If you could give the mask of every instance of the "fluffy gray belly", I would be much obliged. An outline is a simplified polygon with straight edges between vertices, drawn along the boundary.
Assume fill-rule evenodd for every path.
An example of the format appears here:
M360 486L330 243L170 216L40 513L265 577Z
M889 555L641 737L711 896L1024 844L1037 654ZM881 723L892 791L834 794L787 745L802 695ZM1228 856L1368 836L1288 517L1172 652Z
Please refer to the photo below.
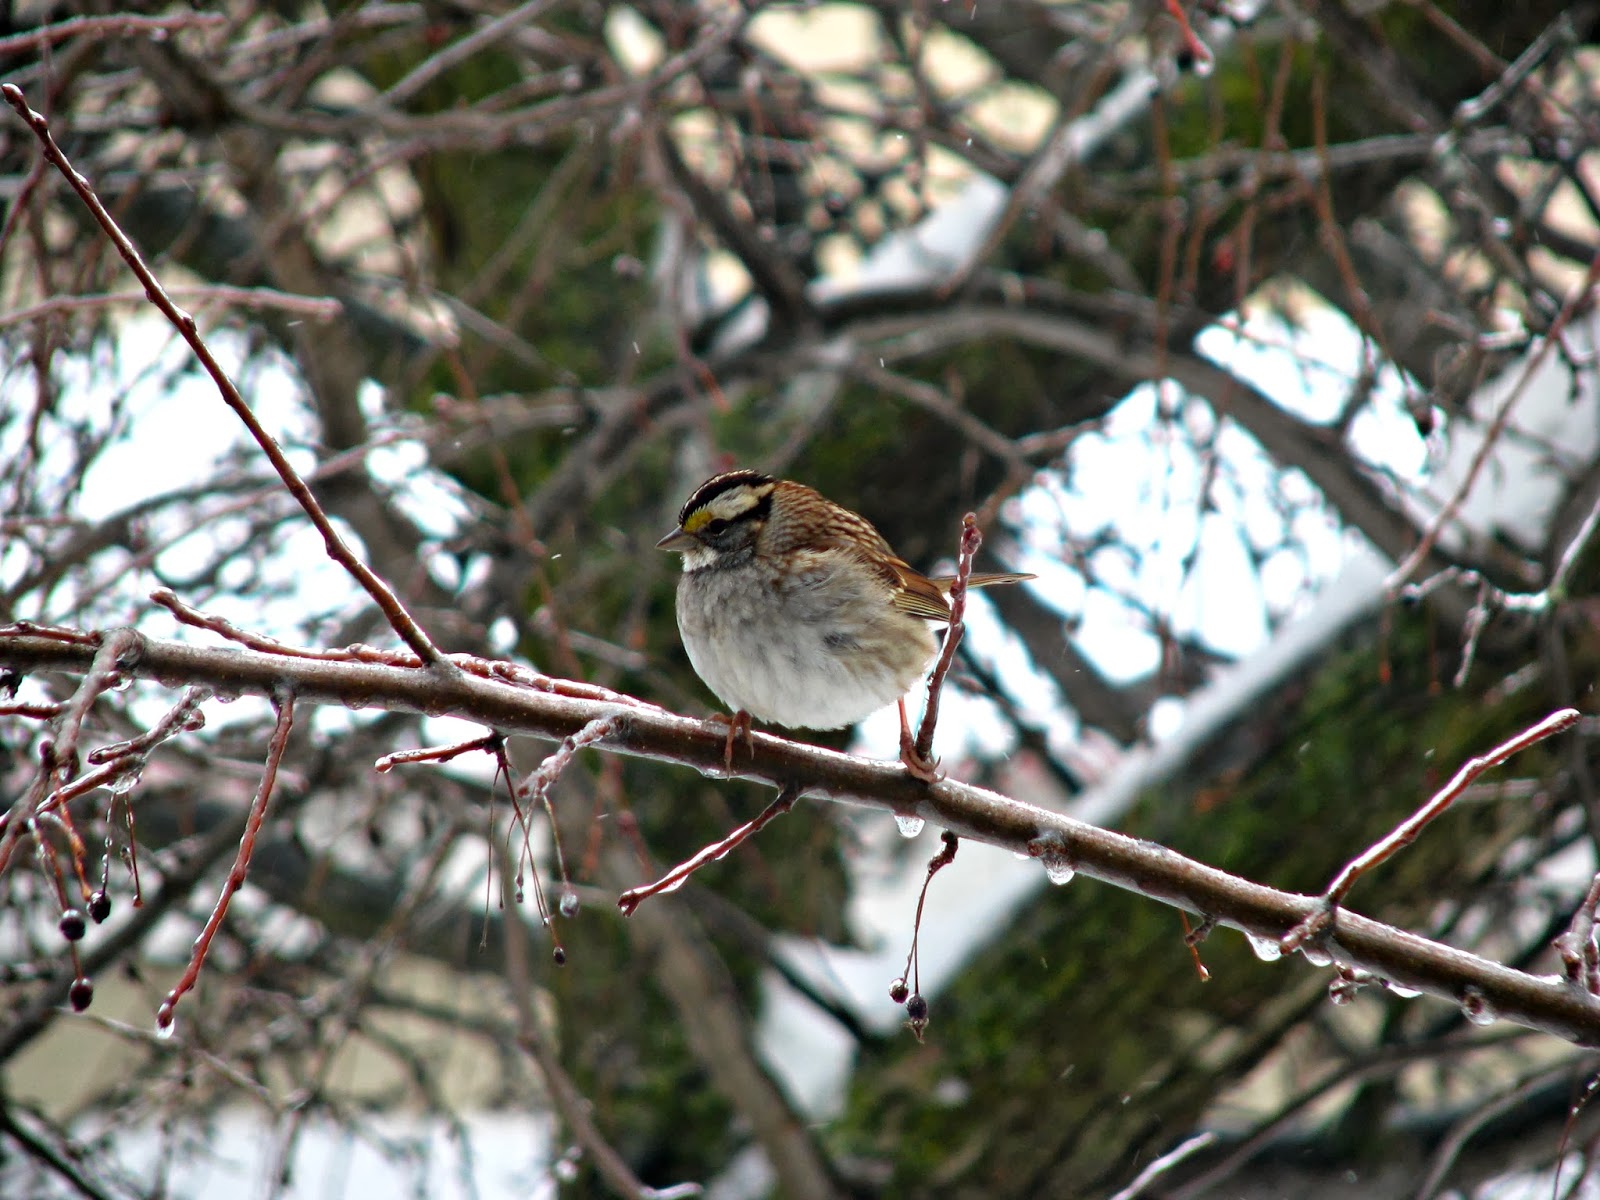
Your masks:
M927 622L892 607L887 588L829 572L772 583L753 580L738 571L708 569L684 573L679 582L677 614L682 640L697 673L730 710L744 710L760 721L793 727L828 729L850 725L904 695L926 668L938 644Z

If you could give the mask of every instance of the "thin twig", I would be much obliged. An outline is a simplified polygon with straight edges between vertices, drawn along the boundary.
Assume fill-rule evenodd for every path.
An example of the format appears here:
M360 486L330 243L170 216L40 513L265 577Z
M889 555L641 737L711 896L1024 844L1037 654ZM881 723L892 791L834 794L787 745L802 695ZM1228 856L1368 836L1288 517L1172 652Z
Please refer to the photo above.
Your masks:
M770 735L760 735L748 760L741 759L741 776L891 813L914 812L961 837L1044 859L1047 842L1071 869L1165 904L1214 917L1219 924L1263 938L1279 938L1317 909L1317 899L1266 887L1161 846L952 779L929 784L910 777L898 763L877 762ZM130 652L117 673L174 686L197 682L241 694L272 696L287 686L305 703L357 704L428 714L447 712L490 728L558 741L625 704L626 724L604 749L717 776L723 768L724 737L705 722L611 693L512 670L447 677L374 663L311 661L231 648L185 645L125 632ZM1517 969L1342 909L1327 942L1339 960L1399 985L1459 1004L1470 987L1498 1017L1583 1045L1600 1045L1600 999L1566 983ZM33 635L0 626L0 670L84 674L92 669L97 653L92 636Z
M1326 930L1333 920L1338 906L1357 880L1414 841L1425 827L1449 808L1468 786L1489 769L1499 765L1517 753L1577 724L1582 716L1577 710L1568 708L1557 711L1481 756L1469 759L1446 785L1388 835L1346 865L1333 880L1319 899L1319 907L1281 939L1282 950L1288 954Z
M193 316L178 308L145 263L142 256L98 198L88 181L75 169L56 143L45 117L29 107L21 89L11 84L2 84L0 93L36 134L46 158L60 171L109 237L144 288L151 301L175 327L212 378L224 400L245 425L321 535L328 555L346 569L373 599L399 637L429 666L444 665L443 655L408 612L394 591L345 544L313 493L256 416L200 336Z
M905 970L891 985L890 995L896 1002L905 1004L908 1016L907 1026L919 1042L923 1040L928 1023L928 1005L920 990L920 970L919 939L926 898L934 875L953 862L959 847L959 838L948 830L941 833L942 849L928 862L915 913L912 939Z
M374 769L381 773L386 773L396 766L420 762L446 762L467 753L476 752L493 753L501 740L499 735L491 733L469 740L445 746L423 747L405 751L394 752L380 757L374 762Z
M1153 1160L1125 1187L1113 1195L1109 1200L1135 1200L1144 1193L1149 1186L1188 1157L1214 1144L1218 1136L1215 1132L1207 1131L1188 1139L1167 1153Z
M379 97L381 102L391 107L403 104L441 74L512 32L519 26L531 22L552 6L550 0L530 0L517 8L483 24L477 29L425 59Z
M184 994L195 986L212 942L224 919L233 897L244 882L292 728L295 702L293 692L285 692L277 701L277 720L269 744L261 778L251 804L235 861L224 883L213 911L195 942L189 964L157 1010L155 1023L159 1031L170 1031L173 1025L175 1006Z
M226 285L179 285L168 289L169 295L180 299L260 310L279 310L327 322L343 311L343 304L335 298L296 295L269 288ZM145 292L129 290L118 292L80 295L58 296L24 308L0 315L0 328L70 312L97 309L124 303L146 303L150 299Z
M55 725L54 738L41 744L39 770L28 790L7 812L4 833L0 837L0 876L7 870L24 831L31 831L36 814L63 777L76 770L77 746L85 719L99 695L110 687L127 659L135 653L140 641L131 630L118 630L101 639L86 673Z
M1567 930L1553 940L1552 945L1562 960L1567 981L1593 995L1600 995L1600 946L1596 939L1596 924L1597 912L1600 908L1600 873L1596 873L1589 889L1573 916Z
M963 635L967 588L975 555L983 540L974 513L964 515L956 578L949 592L951 616L942 651L930 679L924 715L915 744L916 753L924 761L931 761L932 746L938 718L942 688Z
M1389 576L1385 584L1386 593L1392 598L1430 553L1439 536L1470 494L1481 472L1509 421L1512 411L1544 364L1560 343L1563 332L1580 308L1591 301L1596 284L1600 282L1600 251L1591 260L1582 283L1569 294L1561 309L1551 323L1540 345L1529 357L1518 380L1505 397L1483 434L1483 440L1457 489L1430 522L1421 540Z
M0 57L33 51L77 37L108 37L163 36L172 31L188 28L207 28L225 25L229 19L225 14L196 12L159 16L142 16L126 15L77 17L0 39Z
M785 784L774 801L755 818L735 829L718 841L708 845L688 859L680 863L654 882L630 889L619 896L617 903L624 916L631 916L643 901L653 896L675 892L697 871L708 863L722 858L777 817L789 811L805 790L797 785Z

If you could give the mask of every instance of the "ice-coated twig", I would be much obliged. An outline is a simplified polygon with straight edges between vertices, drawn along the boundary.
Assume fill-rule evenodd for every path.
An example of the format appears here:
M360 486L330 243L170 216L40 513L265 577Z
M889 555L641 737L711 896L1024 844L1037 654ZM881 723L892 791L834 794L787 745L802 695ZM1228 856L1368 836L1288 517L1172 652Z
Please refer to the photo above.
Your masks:
M982 536L974 513L964 515L956 576L949 593L951 615L942 650L929 680L928 695L921 724L913 747L902 746L902 759L916 774L918 763L925 767L931 783L935 765L931 757L943 686L964 633L964 618L968 585L975 556L982 543Z
M137 635L130 630L119 630L104 635L100 640L89 668L56 723L55 737L40 744L40 768L26 792L5 814L4 828L0 835L0 876L6 872L25 832L33 832L35 816L52 791L75 769L83 723L98 697L118 679L121 660L135 654L139 643Z
M891 983L890 996L894 1001L907 1007L907 1026L920 1043L928 1024L928 1005L920 990L919 936L926 898L934 876L953 861L959 847L959 838L953 833L945 831L941 834L942 846L940 852L930 859L919 895L914 920L913 935L905 969L902 976Z
M464 754L475 752L492 753L501 742L500 735L491 733L470 740L443 746L422 747L383 755L374 762L374 770L384 774L397 766L421 762L447 762Z
M1190 1138L1169 1152L1153 1160L1125 1187L1113 1195L1109 1200L1137 1200L1161 1175L1166 1174L1185 1159L1215 1143L1219 1137L1215 1132L1207 1131Z
M279 446L262 425L200 335L194 318L176 305L144 261L140 253L102 203L85 177L74 168L53 138L47 119L28 105L21 89L10 83L0 85L0 94L33 131L47 160L58 169L111 240L157 309L172 323L214 382L225 402L246 427L322 537L327 554L348 571L379 608L396 634L429 666L442 666L447 660L406 609L396 593L349 548L310 489Z
M134 738L100 747L90 752L85 759L92 765L105 764L128 758L143 758L160 743L182 732L194 732L204 727L205 719L198 707L213 696L212 688L201 685L192 685L186 689L183 697L148 731Z
M1446 785L1390 833L1345 866L1322 893L1318 907L1281 938L1283 953L1290 953L1325 931L1333 921L1338 906L1357 880L1414 840L1426 826L1448 809L1467 787L1487 770L1504 762L1515 754L1575 725L1582 716L1576 709L1560 709L1481 756L1469 759Z
M1574 914L1566 931L1551 941L1561 959L1567 980L1591 995L1600 995L1600 945L1596 938L1596 924L1597 912L1600 908L1600 873L1597 872L1584 899Z
M195 986L213 940L225 917L233 897L244 882L293 725L294 713L294 694L286 692L277 699L277 721L269 742L261 779L251 805L236 857L211 915L194 943L191 958L185 970L157 1010L156 1025L159 1030L169 1030L173 1025L175 1006L183 995Z
M736 828L722 839L708 845L694 855L680 863L654 882L630 889L619 896L617 903L624 916L631 916L641 903L652 896L676 891L694 873L708 863L722 858L777 817L789 811L804 792L802 787L786 783L772 803L755 818Z
M1508 424L1512 411L1546 361L1560 344L1566 327L1583 306L1588 304L1600 279L1600 252L1592 258L1582 283L1572 291L1544 334L1544 340L1528 358L1516 383L1506 395L1485 430L1482 441L1458 487L1429 523L1417 545L1387 578L1385 588L1390 597L1396 596L1406 582L1431 553L1444 528L1455 516L1475 486L1485 464L1498 444Z

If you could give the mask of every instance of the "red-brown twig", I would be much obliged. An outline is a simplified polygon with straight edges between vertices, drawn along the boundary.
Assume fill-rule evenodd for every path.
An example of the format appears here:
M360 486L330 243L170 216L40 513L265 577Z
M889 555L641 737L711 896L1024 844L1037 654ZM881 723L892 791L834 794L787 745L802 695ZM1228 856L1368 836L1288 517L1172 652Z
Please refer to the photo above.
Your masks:
M136 652L140 640L131 630L119 630L104 636L96 650L90 667L56 723L54 738L41 744L39 771L25 794L7 811L4 832L0 836L0 876L5 873L25 832L34 832L34 819L51 792L76 770L77 750L83 723L98 696L110 687L118 676L120 661ZM62 636L61 641L73 640Z
M975 555L982 543L982 536L974 513L966 513L963 523L956 577L949 593L951 617L941 653L929 680L927 700L922 721L915 743L915 753L923 762L931 763L932 747L939 711L942 688L964 633L964 617L969 580Z
M72 645L98 647L102 644L102 634L62 626L46 625L30 621L17 621L0 626L0 636L24 636L56 641Z
M1196 33L1179 0L1165 0L1165 8L1178 25L1183 45L1183 52L1190 61L1188 65L1200 76L1209 75L1214 66L1214 55L1210 48Z
M1600 874L1596 874L1584 899L1573 916L1567 930L1553 940L1552 945L1562 960L1565 973L1569 982L1592 995L1600 995L1600 946L1596 940L1596 923L1597 911L1600 907Z
M772 803L752 820L736 828L722 839L708 845L694 855L680 863L654 882L630 889L620 895L616 904L626 917L632 914L643 901L655 895L670 893L681 887L691 875L708 863L722 858L777 817L789 811L804 792L798 785L786 784Z
M1204 918L1192 928L1187 914L1180 910L1180 921L1184 931L1183 940L1191 955L1197 976L1201 982L1210 982L1210 974L1199 953L1199 946L1209 935L1216 923L1212 918Z
M101 787L109 787L117 794L125 796L142 772L147 755L158 744L178 734L202 728L205 722L198 706L214 693L209 687L192 685L183 698L147 732L135 738L97 748L84 757L92 768L53 788L34 808L34 817L39 818L49 815L60 822L72 841L74 866L80 879L84 877L84 853L68 808L71 801ZM0 818L0 827L9 822L8 815ZM88 895L87 882L83 892Z
M45 720L53 719L65 711L66 705L60 702L44 703L22 702L0 702L0 716L13 716Z
M388 650L362 645L326 650L312 650L290 645L269 636L243 629L224 618L203 612L183 602L170 589L162 587L150 592L149 599L168 610L183 624L209 631L251 649L265 653L318 660L380 662L389 665L416 667L422 664L416 655L403 651Z
M590 720L580 729L562 740L555 751L548 755L521 786L515 785L508 760L502 760L514 802L519 798L536 801L544 808L550 827L557 876L562 886L561 903L565 906L568 897L576 898L571 886L560 836L559 826L549 796L550 791L578 751L615 735L624 726L625 718L617 713ZM541 890L539 894L539 908L546 925L551 924L551 917L545 906ZM527 818L519 809L518 816L522 822L526 838ZM558 943L557 948L557 965L565 960Z
M342 313L343 304L335 298L296 295L268 288L257 288L228 285L192 285L171 287L168 294L180 299L257 310L278 310L326 322ZM71 312L97 309L124 303L145 303L149 299L144 292L128 291L111 293L59 296L0 315L0 328Z
M89 753L85 758L90 764L97 765L129 758L142 758L158 745L179 733L197 731L205 726L205 719L198 707L214 695L210 687L191 685L180 701L164 714L158 722L143 734L133 738L99 747Z
M0 57L37 50L76 37L93 36L97 37L163 36L174 30L197 27L213 27L225 24L229 19L224 13L200 13L196 12L159 16L114 15L77 17L0 39Z
M1431 552L1444 527L1454 516L1471 492L1485 464L1509 421L1512 411L1550 355L1560 343L1565 328L1584 305L1588 304L1600 279L1600 252L1592 258L1582 284L1571 292L1547 330L1543 341L1535 352L1529 356L1519 378L1501 403L1483 434L1483 440L1458 488L1430 522L1420 542L1386 580L1386 592L1392 598Z
M446 762L467 753L480 752L493 753L501 741L499 734L491 734L446 746L423 747L405 751L394 752L380 757L374 764L374 769L379 772L387 772L396 766L420 762Z
M0 84L0 94L32 129L46 157L66 179L106 233L143 287L149 298L178 331L214 381L224 401L242 421L322 537L328 554L351 574L382 611L397 635L429 666L443 666L447 660L412 617L392 589L348 547L309 488L272 436L267 432L199 334L194 318L176 305L142 259L140 253L106 209L86 179L71 164L54 140L46 117L29 107L21 89L12 84Z
M724 739L702 720L677 714L597 688L564 684L524 670L460 672L446 677L382 664L294 659L230 647L184 645L124 631L68 637L0 627L0 671L85 675L95 670L102 644L123 636L126 654L112 658L117 674L177 686L192 683L270 698L292 687L300 704L356 704L424 714L446 711L485 727L558 741L598 718L621 712L628 718L604 750L714 775L722 772ZM1215 917L1220 925L1274 941L1317 909L1316 898L1276 890L1196 861L1168 847L1121 834L954 779L927 785L894 764L864 759L771 735L761 735L741 776L779 788L788 783L833 803L862 805L888 813L915 813L967 839L1039 858L1055 883L1074 870L1164 904ZM1343 909L1327 935L1329 952L1392 983L1461 1005L1469 991L1481 997L1495 1016L1586 1046L1600 1045L1600 998L1558 979L1519 970ZM630 819L624 811L616 825L625 831Z
M920 891L914 919L913 935L905 969L902 976L891 983L890 994L896 1003L903 1003L907 1009L907 1026L920 1043L929 1022L927 1001L920 992L920 972L919 945L920 929L927 894L933 878L943 868L953 862L959 847L959 838L953 833L945 830L941 835L942 848L927 864L925 878Z
M215 935L225 917L233 897L244 882L293 725L294 697L292 692L287 692L277 699L277 721L270 739L261 779L251 805L234 863L224 883L213 911L195 942L190 960L185 970L157 1010L156 1024L159 1031L169 1031L173 1026L175 1006L184 994L195 986Z
M1338 906L1358 879L1415 840L1425 827L1448 809L1467 787L1487 770L1504 762L1515 754L1575 725L1582 715L1573 709L1561 709L1499 745L1485 755L1467 760L1448 783L1389 834L1346 865L1321 894L1319 907L1281 938L1281 949L1288 954L1326 930L1334 919Z

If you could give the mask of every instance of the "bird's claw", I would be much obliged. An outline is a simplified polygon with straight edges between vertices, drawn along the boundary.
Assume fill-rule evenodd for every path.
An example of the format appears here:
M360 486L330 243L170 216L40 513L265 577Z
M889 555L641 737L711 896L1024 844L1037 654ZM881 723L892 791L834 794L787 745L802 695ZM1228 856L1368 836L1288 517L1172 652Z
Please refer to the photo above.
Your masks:
M727 724L727 732L724 753L724 763L726 771L730 776L733 772L732 764L735 740L742 735L753 759L755 754L751 716L748 712L741 710L730 715L722 714L713 714L710 720L717 725Z

